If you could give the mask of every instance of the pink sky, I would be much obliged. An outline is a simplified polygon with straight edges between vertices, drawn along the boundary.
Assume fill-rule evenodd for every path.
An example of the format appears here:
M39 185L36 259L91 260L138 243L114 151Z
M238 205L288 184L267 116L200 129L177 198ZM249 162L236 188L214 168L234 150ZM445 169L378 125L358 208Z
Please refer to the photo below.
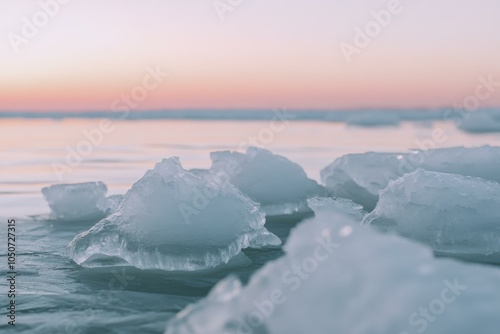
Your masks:
M249 108L270 109L282 107L303 109L440 107L450 106L473 94L480 76L492 75L500 82L500 2L492 0L464 1L400 0L400 10L370 43L348 62L339 47L342 42L353 44L356 27L364 28L373 18L370 13L387 8L390 1L347 1L297 0L243 1L231 11L226 12L222 22L211 1L145 1L111 0L103 2L74 0L60 6L59 10L27 43L19 44L17 54L11 42L13 34L22 36L23 16L31 20L41 9L38 1L4 2L0 3L0 110L8 111L15 110L109 110L114 101L141 84L149 66L158 66L171 74L136 105L138 109L221 108ZM487 100L481 106L500 106L500 88ZM40 0L45 3L57 0Z

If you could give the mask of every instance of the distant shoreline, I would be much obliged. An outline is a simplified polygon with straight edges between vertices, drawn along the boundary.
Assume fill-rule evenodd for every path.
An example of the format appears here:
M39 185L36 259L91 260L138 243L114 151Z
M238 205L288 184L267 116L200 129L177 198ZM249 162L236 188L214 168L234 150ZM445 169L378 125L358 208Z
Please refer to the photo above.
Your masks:
M104 111L72 112L0 112L0 119L18 118L29 119L90 119L101 118L135 120L153 120L157 119L188 120L218 120L249 121L270 120L276 117L276 111L268 110L171 110L167 111L130 111L126 117L120 112ZM361 109L359 110L335 110L329 111L307 110L289 110L285 112L293 117L287 118L291 121L322 121L343 122L348 121L353 117L371 117L375 116L394 117L400 121L418 121L437 120L444 119L445 114L448 109L431 110L419 109L400 110L390 109Z

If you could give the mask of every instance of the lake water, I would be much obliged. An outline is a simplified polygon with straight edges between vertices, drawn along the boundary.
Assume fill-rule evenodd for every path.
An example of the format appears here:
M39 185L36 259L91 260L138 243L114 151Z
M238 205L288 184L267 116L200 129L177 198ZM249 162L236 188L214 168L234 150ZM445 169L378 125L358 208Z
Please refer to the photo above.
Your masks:
M86 230L97 222L92 221L69 224L33 219L34 215L46 214L50 211L41 193L41 188L52 184L101 181L108 186L110 194L122 194L149 169L164 157L179 156L185 168L209 168L211 151L233 150L243 147L250 140L301 165L310 177L320 181L319 171L343 154L373 151L407 151L429 141L437 131L442 131L444 140L437 142L436 147L491 145L500 145L500 134L471 135L457 130L453 123L437 122L402 123L399 127L367 128L349 127L342 123L303 121L295 121L272 128L268 121L205 121L159 120L113 121L113 130L103 135L101 144L86 146L89 153L59 176L53 166L65 163L68 152L83 147L86 138L83 132L99 128L99 119L0 119L0 217L5 225L0 231L1 245L7 238L7 219L16 218L17 268L17 333L162 333L167 320L189 304L205 296L213 285L230 273L235 273L244 280L265 263L280 256L281 250L253 250L244 252L253 261L252 265L229 267L217 271L191 274L136 269L129 267L98 268L88 269L79 267L66 256L65 248L75 235ZM272 219L267 224L268 228L285 241L289 231L302 217L290 219ZM2 296L6 288L6 246L1 249ZM8 330L4 311L0 331Z

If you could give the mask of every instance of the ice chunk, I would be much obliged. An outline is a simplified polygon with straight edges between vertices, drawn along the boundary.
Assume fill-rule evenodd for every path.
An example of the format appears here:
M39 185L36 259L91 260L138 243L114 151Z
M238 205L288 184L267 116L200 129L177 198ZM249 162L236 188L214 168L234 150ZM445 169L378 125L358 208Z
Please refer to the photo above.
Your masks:
M398 178L419 168L431 171L460 174L466 176L474 176L500 182L500 147L483 146L474 148L467 148L461 147L416 151L409 153L379 153L349 154L338 159L321 171L321 177L323 182L332 196L351 199L355 202L363 205L367 211L373 210L378 200L378 192L386 187L390 181Z
M472 133L500 132L500 110L492 110L487 109L483 110L479 110L472 112L467 112L464 117L458 120L458 126L461 130Z
M148 171L127 193L115 213L94 226L90 230L79 235L68 245L68 254L76 263L88 266L98 266L109 262L110 257L120 259L136 267L144 269L154 268L173 271L188 271L212 268L228 261L246 247L279 246L280 240L264 228L265 218L258 206L233 186L229 184L221 188L216 187L205 179L184 170L177 158L170 158L158 163L153 170Z
M106 202L104 206L100 207L100 209L108 213L112 213L116 210L123 199L123 195L112 195L106 198Z
M285 247L285 256L264 266L252 276L247 286L243 287L237 279L231 276L218 284L206 299L188 307L167 323L166 334L263 333L267 334L300 333L328 334L333 333L365 334L412 333L425 332L431 334L453 333L462 334L478 333L485 334L496 334L498 330L498 309L500 305L500 293L497 288L500 277L500 270L492 267L464 263L447 259L436 259L427 247L393 235L383 235L369 228L335 216L320 214L313 220L299 225L292 233Z
M425 171L420 169L392 182L380 194L380 199L374 211L365 217L364 223L373 225L385 231L394 231L404 236L427 244L440 254L457 255L467 255L472 258L477 257L479 260L485 256L500 252L500 183L488 181L478 178L466 177L459 175Z
M101 182L87 182L89 183L63 184L53 185L42 189L42 193L52 211L49 219L62 220L68 221L73 220L81 220L100 219L113 212L116 208L122 197L121 195L114 195L106 198L107 189L106 185Z
M348 199L342 198L320 197L316 197L307 200L308 206L317 214L324 212L330 212L335 213L346 216L356 221L361 222L366 213L363 209L363 206L352 201Z
M346 120L346 124L350 125L366 127L389 126L397 126L400 121L398 115L389 113L382 113L375 111L368 111L364 112L356 112L349 116Z
M292 162L286 158L275 154L265 149L250 147L245 154L227 151L211 153L212 164L210 172L217 175L219 179L228 180L238 188L246 195L260 204L267 215L290 214L303 211L309 211L306 201L310 197L326 195L326 191L316 181L309 179L303 169L297 164Z

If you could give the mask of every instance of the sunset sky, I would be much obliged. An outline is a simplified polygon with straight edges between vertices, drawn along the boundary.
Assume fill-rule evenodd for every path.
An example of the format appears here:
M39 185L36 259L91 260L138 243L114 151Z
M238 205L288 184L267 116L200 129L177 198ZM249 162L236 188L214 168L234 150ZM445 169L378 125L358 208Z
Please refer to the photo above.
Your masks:
M459 103L474 92L479 77L491 75L500 82L500 2L496 0L401 0L399 13L393 14L388 24L348 63L339 46L342 42L354 45L355 30L374 20L371 12L388 8L390 1L346 0L244 0L221 17L210 0L105 0L67 0L33 37L23 37L24 16L33 23L34 17L43 20L40 3L58 3L57 0L25 1L0 0L0 111L42 111L109 110L114 101L141 84L151 68L159 67L170 75L138 103L137 109L234 109L243 108L269 109L283 107L302 109L383 108L444 107ZM500 90L481 106L500 106ZM13 36L25 38L14 50Z

